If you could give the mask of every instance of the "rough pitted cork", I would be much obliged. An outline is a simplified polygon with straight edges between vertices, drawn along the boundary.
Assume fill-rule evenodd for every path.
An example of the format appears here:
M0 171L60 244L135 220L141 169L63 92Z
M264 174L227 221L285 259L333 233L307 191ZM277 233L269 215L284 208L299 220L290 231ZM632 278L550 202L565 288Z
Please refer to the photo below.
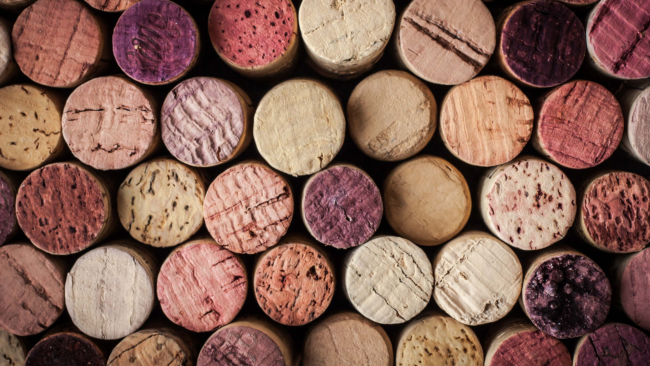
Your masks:
M10 178L1 171L0 172L0 246L6 243L17 233L18 225L16 217L16 197L17 187L14 183L15 179Z
M191 343L187 341L190 336L176 329L159 327L158 328L146 329L141 330L128 336L115 346L108 359L106 366L154 366L158 365L173 366L193 366L196 355Z
M84 0L87 4L96 9L102 11L115 13L124 11L141 0Z
M623 256L618 256L614 259L612 284L614 291L614 302L628 317L634 324L646 330L650 330L650 247L637 253L634 253Z
M11 31L13 24L7 20L0 17L0 86L4 85L12 79L16 74L18 70L16 63L13 59L13 55L11 41ZM4 1L0 0L0 9L2 6Z
M0 327L0 365L5 366L24 366L27 350L23 343L19 338Z
M646 165L650 165L650 87L646 86L645 88L625 88L617 96L623 112L625 120L625 127L623 136L620 147L632 157Z
M106 358L99 346L94 341L82 334L75 332L67 332L67 331L48 335L42 339L31 349L26 358L25 362L25 366L39 366L43 365L54 366L106 366Z
M590 366L594 365L605 366L615 366L619 365L636 366L642 366L647 365L650 358L650 338L641 331L629 325L618 323L611 323L603 326L594 332L584 336L579 340L574 353L574 366Z

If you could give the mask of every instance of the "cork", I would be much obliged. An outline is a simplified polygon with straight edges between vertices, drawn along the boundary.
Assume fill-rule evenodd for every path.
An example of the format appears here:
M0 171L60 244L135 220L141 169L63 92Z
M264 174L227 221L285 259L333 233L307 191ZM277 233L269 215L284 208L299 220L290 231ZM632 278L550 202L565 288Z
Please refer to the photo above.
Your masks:
M424 251L408 240L395 236L378 236L361 246L347 253L343 265L343 289L346 296L357 311L367 318L380 324L400 324L410 320L421 312L429 303L433 291L434 277L432 266Z
M318 81L303 79L291 79L274 87L261 100L255 114L254 125L254 139L260 154L273 168L294 176L310 175L326 167L342 147L345 133L345 117L339 101L333 92Z
M122 338L136 331L148 318L153 308L155 300L155 277L159 269L151 255L141 247L118 241L109 243L86 253L78 259L67 276L65 288L66 305L71 319L80 330L87 335L97 339L112 340Z
M1 328L0 329L0 365L5 366L25 366L25 359L27 352L26 348L20 340L19 338Z
M467 222L471 211L472 202L468 186L462 174L452 165L444 159L428 155L421 155L399 165L388 176L384 184L384 199L385 215L389 224L399 235L419 245L429 246L444 243L460 232Z
M208 23L209 35L213 46L220 58L232 69L245 76L255 78L269 78L284 74L292 68L298 61L298 47L299 43L298 28L298 20L295 8L291 0L273 0L262 3L252 0L228 0L214 4L210 12Z
M115 346L108 358L106 366L144 366L155 365L178 366L194 366L195 353L190 344L186 341L187 335L173 330L169 328L159 327L160 328L145 329L132 334L128 336Z
M487 7L479 0L414 0L408 6L399 19L395 36L397 53L399 61L417 76L431 83L447 85L458 85L471 79L481 71L491 57L496 45L496 32L494 20Z
M17 220L22 230L36 247L51 254L62 255L77 253L103 240L110 232L114 215L109 192L105 183L91 170L73 162L50 164L31 173L22 183L18 191L16 209Z
M143 0L132 5L121 15L114 29L112 39L113 53L119 67L131 78L144 84L155 85L169 84L183 77L194 65L198 58L200 46L198 28L191 15L181 7L173 2L165 0Z
M174 250L167 258L161 268L157 283L157 293L162 309L167 317L176 324L194 332L203 332L212 331L231 322L240 311L246 299L248 280L244 265L240 258L231 252L219 246L212 239L198 239L190 241Z
M171 247L186 241L199 230L203 223L202 209L205 193L205 186L201 176L198 172L172 159L166 158L158 158L142 164L131 171L119 188L117 195L117 210L122 225L132 237L142 243L157 247Z
M274 246L287 232L294 215L294 197L288 182L280 175L262 163L250 161L236 165L226 170L215 179L208 189L203 207L203 213L206 226L211 235L219 245L235 253L246 254L255 254Z
M520 153L530 138L533 128L533 110L529 101L525 94L511 82L496 76L482 76L452 88L445 97L442 103L440 121L440 131L443 142L452 154L461 160L471 165L487 167L502 164L512 160Z
M17 189L12 179L0 171L0 246L6 244L18 231L18 226L16 216L16 191Z
M589 335L585 335L579 340L574 353L574 366L588 366L593 365L612 366L619 365L640 366L647 365L650 354L650 338L641 331L629 325L618 323L612 323L605 325Z
M64 310L64 279L67 268L56 259L38 250L34 246L24 243L6 245L0 248L0 294L0 306L3 310L0 314L0 327L17 336L27 336L40 333L49 327L57 320Z
M650 212L650 182L637 174L619 171L610 171L601 173L587 181L579 197L578 212L576 228L583 240L601 250L612 253L627 253L641 251L650 241L650 223L648 219L648 212Z
M327 76L344 79L355 77L369 70L380 59L392 33L396 17L395 6L392 0L375 0L364 2L358 2L338 1L328 2L317 0L304 0L301 4L299 14L300 31L311 63L317 70Z
M576 214L576 192L569 178L556 166L536 157L522 156L509 163L498 166L485 172L479 182L479 210L486 225L494 235L509 245L522 250L537 250L546 248L564 238L574 221Z
M334 267L322 250L308 240L296 237L284 239L281 244L262 253L258 259L254 272L254 291L257 302L262 310L274 321L281 324L291 326L299 326L307 324L319 317L329 306L334 294L335 286Z
M83 365L86 366L106 366L106 360L105 356L97 344L89 338L79 333L73 332L61 332L46 336L42 339L30 350L25 361L25 366L38 366L42 365L55 366Z
M635 325L646 330L650 330L650 313L648 310L648 304L650 300L650 249L645 249L639 252L618 256L613 261L611 282L614 292L614 303L618 309L622 311Z
M408 323L399 335L396 356L396 366L420 365L427 366L450 365L482 366L484 359L483 350L479 340L471 328L437 312L426 314L419 318Z
M582 169L596 166L611 156L618 146L623 136L624 121L621 108L614 95L601 85L590 81L579 80L569 82L547 93L541 100L541 106L536 114L535 127L532 142L537 151L549 159L565 167L576 169Z
M101 11L113 13L117 13L122 12L138 2L140 0L83 0L93 8Z
M247 94L234 85L224 80L207 77L196 77L181 82L167 95L162 108L161 127L163 140L170 153L179 160L189 165L200 167L210 167L228 162L243 152L248 146L252 138L252 119L253 115L252 104Z
M394 360L393 350L390 339L382 327L354 312L344 312L327 317L310 330L307 336L304 348L304 355L303 362L304 366L372 365L377 366L394 366Z
M624 134L620 145L621 149L628 153L628 155L640 162L650 166L650 133L648 121L650 121L650 86L642 89L625 88L617 96L623 112L625 124Z
M5 169L25 171L35 169L57 158L64 151L65 143L61 134L61 119L64 101L57 94L41 87L27 84L17 84L4 87L0 91L0 167Z
M13 24L7 20L0 17L0 87L8 83L17 73L18 69L13 57L11 41L11 31ZM3 8L3 2L0 0L0 8Z
M362 80L354 89L347 104L347 113L350 136L358 148L372 158L383 161L398 161L411 157L421 151L430 141L437 127L437 106L434 96L426 85L418 79L407 72L392 70L384 70L376 73Z

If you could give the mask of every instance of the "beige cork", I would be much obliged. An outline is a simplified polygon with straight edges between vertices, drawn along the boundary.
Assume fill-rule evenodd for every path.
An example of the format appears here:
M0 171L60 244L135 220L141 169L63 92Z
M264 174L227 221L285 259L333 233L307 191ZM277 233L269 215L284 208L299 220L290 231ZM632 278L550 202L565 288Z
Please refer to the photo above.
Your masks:
M386 70L374 74L366 78L356 86L351 95L347 105L347 113L350 136L360 150L372 158L383 161L398 161L411 157L421 151L431 139L437 127L437 106L434 96L426 85L417 78L406 72L402 71Z
M5 19L0 17L0 86L2 86L10 81L17 73L18 69L13 57L11 41L11 28L14 25ZM0 8L2 8L2 1L0 1Z
M190 336L176 329L159 327L158 328L146 329L141 330L128 336L118 343L112 351L108 359L107 366L152 366L156 365L175 366L193 366L196 355L191 343L187 341Z
M328 165L343 146L345 131L345 117L341 106L334 93L320 82L304 79L292 79L274 87L261 100L254 117L254 140L261 155L272 167L290 175L297 176L313 174Z
M412 159L396 167L387 177L384 186L384 197L385 215L391 227L401 236L419 245L429 246L444 243L460 232L467 222L471 211L472 202L468 186L462 174L452 165L444 159L428 155L423 155Z
M644 88L624 88L621 92L616 95L623 112L625 123L625 129L620 147L632 157L638 161L650 166L650 87L646 85Z
M23 343L19 338L0 327L0 366L24 366L27 352L26 348Z

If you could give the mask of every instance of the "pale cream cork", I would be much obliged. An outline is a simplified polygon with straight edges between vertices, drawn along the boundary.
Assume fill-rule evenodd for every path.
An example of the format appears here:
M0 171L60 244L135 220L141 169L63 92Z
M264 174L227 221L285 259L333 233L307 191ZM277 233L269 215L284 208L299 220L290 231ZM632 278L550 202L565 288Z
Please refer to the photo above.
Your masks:
M3 18L0 18L0 86L2 86L15 76L18 70L17 65L13 59L11 40L11 32L12 24L7 20ZM0 0L0 9L4 3Z
M107 366L146 366L155 365L178 366L193 366L196 358L196 352L188 341L189 335L175 329L160 327L145 329L139 331L128 336L118 343L112 351L107 362Z
M624 88L621 92L616 95L623 112L625 124L625 128L622 140L619 146L623 150L636 160L650 166L650 86L646 85L641 88Z
M0 366L24 366L27 352L26 348L23 343L19 338L3 329L0 327Z

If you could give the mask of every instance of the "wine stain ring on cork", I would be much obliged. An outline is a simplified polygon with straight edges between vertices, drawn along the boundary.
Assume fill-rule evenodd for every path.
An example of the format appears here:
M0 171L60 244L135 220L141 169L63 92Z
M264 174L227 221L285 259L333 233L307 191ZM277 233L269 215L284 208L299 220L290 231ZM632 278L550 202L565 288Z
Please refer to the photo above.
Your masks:
M192 366L196 356L189 338L189 334L178 330L164 327L155 327L157 328L144 329L130 335L125 338L113 348L108 358L107 365L116 366L129 366L134 365L143 366L147 365L186 366Z
M29 352L25 360L25 366L40 366L44 365L53 366L66 366L73 365L96 366L106 366L106 358L100 347L92 340L84 335L77 332L65 331L47 335L36 344Z
M16 336L1 328L0 329L0 354L7 365L5 366L25 366L25 358L27 354L27 348L22 340Z
M620 365L637 366L642 366L647 365L650 358L650 338L640 330L627 324L615 323L608 323L593 332L584 336L578 340L574 353L574 359L573 366L589 366L593 365L612 366Z
M612 271L613 274L612 283L615 295L614 302L618 309L623 311L634 324L646 330L650 330L650 311L648 311L648 304L650 304L650 247L639 252L622 256L618 256L614 259Z

